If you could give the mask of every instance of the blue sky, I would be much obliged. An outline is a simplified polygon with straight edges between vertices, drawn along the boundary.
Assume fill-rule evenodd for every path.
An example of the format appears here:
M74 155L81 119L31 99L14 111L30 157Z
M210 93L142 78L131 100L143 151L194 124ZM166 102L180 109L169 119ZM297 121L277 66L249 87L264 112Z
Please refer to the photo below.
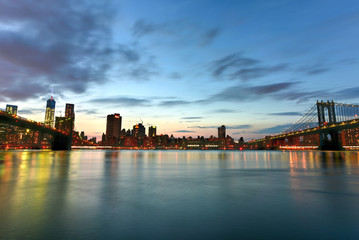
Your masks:
M44 121L46 101L49 97L51 87L55 88L56 116L63 114L65 103L74 103L76 112L76 129L92 136L99 136L105 131L107 114L120 113L123 117L123 128L130 128L142 119L146 126L156 125L160 134L165 133L177 136L217 135L217 127L223 124L227 126L227 132L237 140L240 136L250 139L279 132L295 121L318 100L332 100L348 103L359 103L358 67L359 5L358 1L296 1L288 0L268 1L264 0L242 1L153 1L149 0L137 1L30 1L20 0L16 1L0 1L0 107L5 108L6 103L19 105L19 115L38 121Z

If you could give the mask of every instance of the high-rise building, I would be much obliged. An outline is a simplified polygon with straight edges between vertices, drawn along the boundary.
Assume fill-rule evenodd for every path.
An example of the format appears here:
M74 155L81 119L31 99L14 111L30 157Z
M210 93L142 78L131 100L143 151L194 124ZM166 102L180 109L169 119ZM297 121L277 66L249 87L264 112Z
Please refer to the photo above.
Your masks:
M139 123L133 126L133 136L138 138L142 138L145 137L145 128L142 123Z
M66 103L65 112L65 118L70 118L74 120L75 120L74 104L72 104Z
M156 135L156 126L150 126L149 129L148 136L151 137L155 137Z
M72 132L74 129L75 115L74 108L74 104L72 104L66 103L65 110L65 118L67 119L69 128Z
M46 110L45 115L45 120L44 124L47 126L53 127L54 125L55 106L56 102L53 98L52 95L51 98L47 100Z
M6 107L6 111L8 114L17 115L17 112L18 106L14 105L8 105L7 103Z
M122 118L119 113L115 113L107 116L106 133L106 138L107 142L113 142L119 139L121 132Z
M226 136L226 130L225 125L222 125L222 126L218 128L218 138L225 138Z

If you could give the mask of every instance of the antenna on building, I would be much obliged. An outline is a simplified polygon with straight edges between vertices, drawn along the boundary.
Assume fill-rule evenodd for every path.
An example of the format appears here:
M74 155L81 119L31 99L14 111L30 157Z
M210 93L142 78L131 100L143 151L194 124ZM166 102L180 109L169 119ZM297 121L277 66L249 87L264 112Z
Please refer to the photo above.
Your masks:
M143 125L143 121L140 117L141 124Z
M54 87L51 87L51 100L53 100Z

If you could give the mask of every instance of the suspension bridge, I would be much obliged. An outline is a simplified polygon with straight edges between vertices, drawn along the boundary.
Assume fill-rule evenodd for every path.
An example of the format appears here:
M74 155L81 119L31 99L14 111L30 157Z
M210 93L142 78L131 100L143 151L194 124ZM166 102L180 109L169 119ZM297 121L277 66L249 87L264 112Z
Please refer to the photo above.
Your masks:
M6 124L4 125L14 126L18 127L22 129L27 129L38 133L39 135L38 139L42 139L45 136L49 137L50 142L52 150L70 150L73 144L80 145L90 145L92 144L88 141L80 139L73 135L71 130L67 131L64 131L47 126L42 123L21 117L17 115L10 114L4 111L0 111L0 124ZM69 124L69 129L73 128L71 124L73 124L73 121L69 121L70 125ZM37 146L42 144L30 144L33 146Z
M339 150L350 147L359 148L359 105L340 103L332 101L317 101L298 121L282 132L278 134L270 136L266 136L265 138L252 141L245 144L245 149L310 149L333 150Z

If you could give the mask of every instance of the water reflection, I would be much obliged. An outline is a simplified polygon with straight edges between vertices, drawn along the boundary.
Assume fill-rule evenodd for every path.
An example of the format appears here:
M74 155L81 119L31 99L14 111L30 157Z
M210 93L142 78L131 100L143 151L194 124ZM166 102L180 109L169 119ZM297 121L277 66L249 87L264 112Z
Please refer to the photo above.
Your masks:
M314 219L311 223L313 227L330 226L334 229L351 231L352 222L359 219L359 207L357 203L359 199L359 152L273 151L79 151L70 152L34 151L12 151L0 152L0 218L2 229L8 229L2 234L6 239L27 238L75 238L118 237L118 231L128 237L159 237L161 233L178 233L178 238L185 238L187 234L194 233L210 237L220 236L226 232L241 233L259 229L276 229L278 225L294 231L294 225L300 225L308 231L314 230L305 224L308 219ZM199 223L208 231L204 232L197 227ZM141 231L137 231L135 226L141 226Z

